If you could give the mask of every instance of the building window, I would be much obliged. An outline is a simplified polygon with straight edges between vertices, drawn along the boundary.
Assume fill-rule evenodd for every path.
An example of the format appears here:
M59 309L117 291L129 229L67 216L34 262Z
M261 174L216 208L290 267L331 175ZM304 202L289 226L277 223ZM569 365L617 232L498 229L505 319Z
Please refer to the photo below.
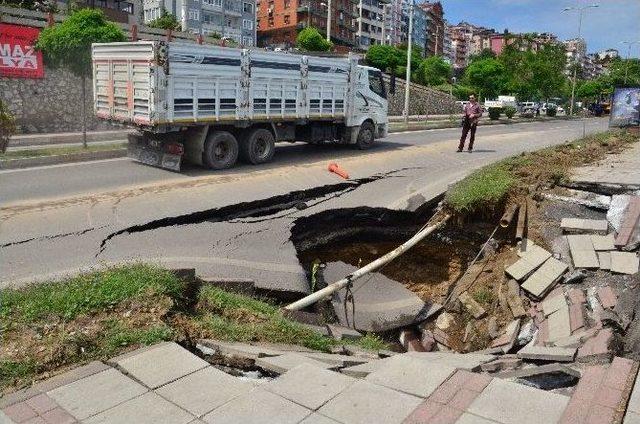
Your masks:
M188 19L190 20L199 21L200 19L200 11L196 9L189 9L188 12Z
M284 24L288 25L289 23L290 25L290 15L284 15Z
M243 45L246 46L252 46L253 44L253 38L251 37L243 37Z
M243 9L244 13L253 13L253 5L250 3L244 2L243 5Z
M290 0L284 0L284 9L289 9L290 7Z
M222 0L202 0L203 4L204 4L217 7L218 8L222 8Z
M243 29L248 30L253 30L253 22L252 20L244 19L243 22Z

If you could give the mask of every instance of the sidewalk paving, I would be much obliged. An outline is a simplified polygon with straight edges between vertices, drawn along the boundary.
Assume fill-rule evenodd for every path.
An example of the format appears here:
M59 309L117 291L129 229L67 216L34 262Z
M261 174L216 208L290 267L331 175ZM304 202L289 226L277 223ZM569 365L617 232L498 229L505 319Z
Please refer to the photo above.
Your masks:
M134 351L104 363L94 362L0 399L0 422L8 424L21 423L93 423L167 423L171 424L206 423L345 423L492 423L513 424L571 422L611 423L614 412L621 419L638 368L635 362L617 357L609 367L595 366L587 369L572 396L541 390L512 381L457 368L456 363L475 369L494 357L489 355L470 355L441 352L397 355L379 360L382 364L365 378L360 379L304 362L273 379L247 381L227 374L174 343L166 342ZM640 386L633 390L625 423L635 423L640 416ZM588 422L583 410L591 411Z

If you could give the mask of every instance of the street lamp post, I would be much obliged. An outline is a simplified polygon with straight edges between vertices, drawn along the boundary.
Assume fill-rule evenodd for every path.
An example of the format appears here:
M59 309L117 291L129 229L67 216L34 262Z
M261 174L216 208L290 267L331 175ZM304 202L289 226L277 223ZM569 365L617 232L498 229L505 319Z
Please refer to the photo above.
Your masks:
M414 14L415 0L412 0L410 7L409 22L408 40L407 53L406 76L405 85L405 100L403 114L405 123L408 123L409 115L409 106L410 88L411 66L412 42L413 22Z
M332 0L327 0L327 33L326 37L327 41L331 41L331 12Z
M626 87L628 75L628 70L631 51L632 45L635 44L640 44L640 40L636 41L623 41L620 43L625 44L629 47L628 48L626 58L625 69L624 84Z
M578 31L577 42L580 42L581 36L581 30L582 22L584 11L590 8L596 8L600 6L597 4L590 5L579 7L567 7L562 10L564 12L575 10L579 11L579 20ZM570 115L573 115L576 84L577 74L577 63L574 63L573 75L572 84L571 101L570 106ZM576 47L576 53L575 57L578 58L577 49Z

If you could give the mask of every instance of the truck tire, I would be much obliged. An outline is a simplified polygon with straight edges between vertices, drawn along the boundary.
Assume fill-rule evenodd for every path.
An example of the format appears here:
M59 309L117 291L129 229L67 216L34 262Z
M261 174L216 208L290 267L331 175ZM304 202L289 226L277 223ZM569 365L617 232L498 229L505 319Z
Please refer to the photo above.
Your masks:
M254 165L268 162L273 158L275 151L275 139L273 135L268 129L258 128L249 131L243 139L240 145L240 157L244 161Z
M238 142L232 134L226 131L215 131L208 135L204 145L203 158L203 162L209 169L224 169L232 167L237 161L239 150Z
M361 126L357 138L356 145L358 149L363 150L369 149L373 145L375 138L375 130L374 125L370 122L364 122Z

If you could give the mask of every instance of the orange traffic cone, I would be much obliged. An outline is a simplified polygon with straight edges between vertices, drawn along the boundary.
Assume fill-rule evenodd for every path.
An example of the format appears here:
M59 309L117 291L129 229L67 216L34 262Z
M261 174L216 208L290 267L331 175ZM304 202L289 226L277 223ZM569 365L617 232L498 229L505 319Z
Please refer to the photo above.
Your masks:
M349 174L336 163L332 162L333 163L330 163L328 167L328 171L336 174L345 179L349 179Z

